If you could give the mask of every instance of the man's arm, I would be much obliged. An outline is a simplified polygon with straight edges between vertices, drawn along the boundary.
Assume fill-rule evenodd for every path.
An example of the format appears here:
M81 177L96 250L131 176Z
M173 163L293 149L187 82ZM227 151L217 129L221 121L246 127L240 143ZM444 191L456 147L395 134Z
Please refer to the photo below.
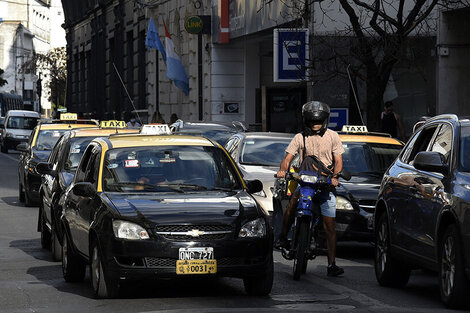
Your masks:
M281 161L280 168L280 169L277 173L277 177L280 178L284 178L288 169L289 165L292 160L294 156L294 155L291 154L287 152L285 158Z
M343 161L341 153L340 155L334 155L334 168L333 173L336 174L337 174L342 171L343 167ZM332 185L337 186L339 185L338 177L336 176L335 175L332 179Z

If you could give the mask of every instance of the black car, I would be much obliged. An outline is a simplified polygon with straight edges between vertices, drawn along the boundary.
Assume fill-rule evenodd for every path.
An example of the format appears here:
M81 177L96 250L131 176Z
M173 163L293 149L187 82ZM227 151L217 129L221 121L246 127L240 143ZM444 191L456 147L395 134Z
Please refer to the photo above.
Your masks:
M384 286L402 286L407 283L412 269L424 268L438 273L441 298L447 307L458 308L469 304L468 297L470 289L470 168L470 120L460 119L454 115L441 115L429 119L414 133L397 159L387 171L383 178L374 215L376 248L375 253L375 271L378 282Z
M243 132L247 130L246 126L242 123L237 121L231 123L217 122L184 122L180 120L170 126L175 134L203 136L214 140L220 144L220 145L224 146L229 138L239 132Z
M90 264L92 286L97 297L114 297L118 295L120 283L127 280L142 280L200 275L217 275L243 278L246 291L250 294L265 295L270 292L273 279L272 230L265 216L251 194L262 190L262 185L258 180L245 184L233 161L215 142L200 137L165 135L118 135L93 140L85 151L72 182L61 199L63 209L62 224L65 234L62 245L62 261L63 275L66 281L80 281L84 279L86 265Z
M42 181L39 192L39 210L37 230L41 233L41 244L43 248L51 248L53 257L57 261L61 259L61 245L63 233L60 224L60 217L62 212L62 208L59 204L59 200L66 188L70 185L80 160L88 144L95 138L101 136L107 136L112 133L137 132L137 130L126 129L100 128L102 129L92 128L70 130L62 136L55 145L45 163L39 163L36 167L36 172L42 172L41 167L45 170L46 174L42 176Z

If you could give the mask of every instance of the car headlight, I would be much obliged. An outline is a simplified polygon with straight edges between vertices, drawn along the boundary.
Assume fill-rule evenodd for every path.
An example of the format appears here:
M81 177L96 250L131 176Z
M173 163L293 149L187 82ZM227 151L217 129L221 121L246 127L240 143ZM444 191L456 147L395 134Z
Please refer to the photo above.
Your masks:
M316 183L318 179L318 177L317 176L309 175L301 175L300 178L303 182L310 183Z
M336 206L337 210L345 210L347 211L354 210L354 209L350 201L349 202L346 198L339 196L337 196L336 201Z
M4 135L7 137L14 137L13 133L10 133L8 132Z
M263 218L259 218L254 220L253 220L246 223L242 226L240 231L239 233L239 237L244 238L249 237L253 237L260 238L266 236L266 224L264 219Z
M254 193L252 194L257 196L266 198L266 192L265 194L264 190L262 190L256 193Z
M144 228L137 224L125 221L117 220L113 220L113 229L115 237L118 238L134 240L149 239L148 232Z

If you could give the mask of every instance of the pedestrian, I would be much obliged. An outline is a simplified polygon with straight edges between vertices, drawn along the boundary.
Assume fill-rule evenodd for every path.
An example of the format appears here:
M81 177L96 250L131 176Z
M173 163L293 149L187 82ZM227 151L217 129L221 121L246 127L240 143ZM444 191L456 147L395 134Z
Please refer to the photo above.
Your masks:
M286 155L280 165L280 169L277 173L277 178L284 178L288 169L290 163L298 153L302 160L301 168L305 165L304 160L318 159L322 165L334 174L331 182L333 189L339 184L337 174L342 171L343 165L342 155L344 151L341 141L337 132L327 128L329 123L330 109L327 104L317 101L312 101L303 105L302 112L304 131L296 135L292 140L286 150ZM328 251L328 259L327 276L337 276L343 274L344 270L335 264L336 244L336 230L335 226L336 206L336 197L333 190L328 189L320 192L315 195L319 203L323 220L323 227L325 231ZM286 209L283 219L282 230L278 240L275 244L276 248L285 248L288 246L287 235L295 218L294 209L297 205L300 194L299 188L296 189Z
M55 107L52 113L52 119L58 119L59 117L59 113L56 107Z
M173 113L174 114L171 114L170 118L169 125L171 125L177 121L178 119L178 118L177 114Z
M393 101L387 101L384 106L384 110L381 114L381 128L382 132L390 134L394 138L398 138L404 141L405 137L405 134L401 119L399 115L393 111ZM399 138L398 136L399 133Z
M137 122L137 121L134 115L132 115L130 120L127 124L127 127L130 128L140 128L141 126L141 124Z
M159 110L155 111L151 119L151 123L165 124L165 121L159 111L157 111Z

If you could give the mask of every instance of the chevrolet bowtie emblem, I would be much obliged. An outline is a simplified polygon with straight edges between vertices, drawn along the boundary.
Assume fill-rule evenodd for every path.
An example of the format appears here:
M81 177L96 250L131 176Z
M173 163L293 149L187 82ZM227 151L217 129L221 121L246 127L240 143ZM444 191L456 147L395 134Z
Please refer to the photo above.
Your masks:
M200 231L197 229L193 229L193 230L186 232L186 235L194 237L198 237L205 234L205 232L204 231Z

